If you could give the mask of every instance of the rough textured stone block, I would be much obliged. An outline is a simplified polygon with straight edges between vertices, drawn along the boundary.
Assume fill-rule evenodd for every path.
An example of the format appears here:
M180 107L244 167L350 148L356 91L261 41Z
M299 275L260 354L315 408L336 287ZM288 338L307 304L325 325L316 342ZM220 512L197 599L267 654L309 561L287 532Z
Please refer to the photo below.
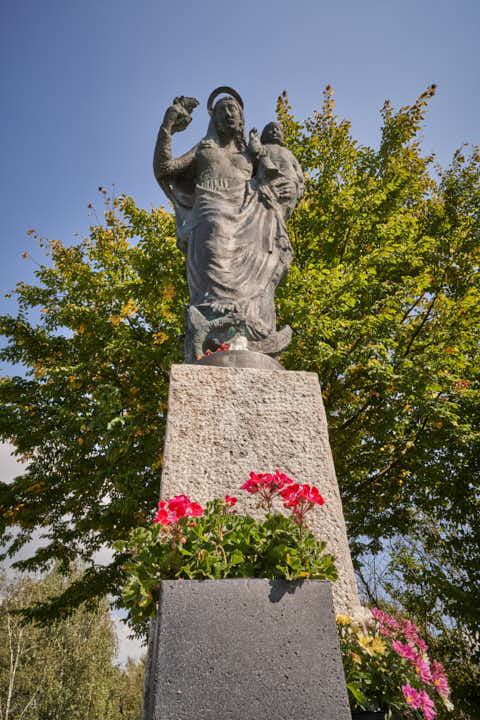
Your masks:
M316 535L327 542L327 549L335 555L339 576L333 587L334 604L337 612L357 615L361 613L346 533L341 502L328 437L327 423L317 375L313 373L184 365L173 365L171 369L167 426L161 486L161 495L164 499L183 492L204 505L208 500L228 494L239 497L238 510L258 516L264 513L256 508L256 499L239 490L251 471L262 472L281 470L297 481L316 485L325 499L325 505L311 512L310 526Z
M151 629L142 720L312 720L351 720L335 623L330 584L325 581L308 581L300 583L254 579L208 581L163 581L158 616Z

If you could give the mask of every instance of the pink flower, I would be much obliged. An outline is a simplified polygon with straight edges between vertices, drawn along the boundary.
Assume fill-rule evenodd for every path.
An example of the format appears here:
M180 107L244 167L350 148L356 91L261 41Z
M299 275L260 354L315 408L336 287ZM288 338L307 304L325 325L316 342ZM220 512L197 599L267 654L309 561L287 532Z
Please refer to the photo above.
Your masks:
M401 687L403 693L406 701L407 705L411 706L413 709L417 709L420 707L421 699L420 695L416 689L411 687L408 683Z
M176 515L177 520L187 516L199 516L203 515L203 509L197 502L192 502L188 496L182 495L178 495L168 501L168 509Z
M447 677L445 673L444 666L437 662L438 661L433 661L432 670L433 684L438 692L441 696L448 697L450 693L450 690Z
M172 516L170 517L168 513L165 509L159 509L153 521L154 524L160 524L164 526L170 525L173 522L175 522L175 518Z
M427 644L420 638L418 636L415 642L417 647L420 651L423 654L427 654L425 653L429 650Z
M430 684L432 680L432 676L430 668L429 663L424 660L418 655L415 663L414 661L416 671L420 677L423 683Z
M445 669L443 665L437 661L433 659L432 668L433 674L434 676L439 675L446 675Z
M407 644L403 644L398 641L392 641L392 647L397 654L407 659L412 662L416 662L419 658L418 654L414 650L411 646Z
M433 701L425 690L421 690L420 697L421 708L426 720L433 720L436 716L435 707Z
M418 636L418 630L417 626L406 619L401 619L401 627L405 636L409 640L416 641Z
M237 503L237 498L235 497L229 496L228 493L225 497L225 502L232 507Z
M371 608L371 612L374 618L383 623L386 616L385 615L380 609L376 608Z
M280 490L287 485L292 483L294 481L284 473L282 473L277 469L274 476L273 475L273 480L278 490Z
M168 500L168 509L177 516L177 520L185 516L190 503L190 498L185 495L178 495Z
M438 676L433 678L433 684L440 695L446 697L450 696L450 690L446 676Z
M316 487L306 484L300 485L296 483L289 485L282 490L280 494L284 500L284 507L288 508L292 508L294 514L297 522L300 526L306 526L305 519L306 513L312 509L315 505L324 505L324 500Z
M379 625L379 631L385 636L391 636L392 634L393 633L389 630L383 625Z
M384 621L385 625L393 631L396 632L400 629L400 625L399 624L393 617L389 615L385 615L384 617Z

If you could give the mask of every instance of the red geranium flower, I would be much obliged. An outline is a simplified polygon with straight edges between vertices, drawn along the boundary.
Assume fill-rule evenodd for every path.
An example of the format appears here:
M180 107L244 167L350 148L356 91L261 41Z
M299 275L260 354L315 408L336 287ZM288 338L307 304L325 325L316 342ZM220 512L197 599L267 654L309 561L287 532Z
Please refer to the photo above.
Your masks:
M276 470L275 474L266 473L262 474L250 473L250 478L240 487L251 494L260 494L265 505L270 509L273 497L277 494L287 485L293 482L286 474Z
M159 523L163 525L169 525L176 522L184 517L195 516L199 516L203 515L203 509L197 502L192 502L188 496L184 495L178 495L168 500L168 507L165 501L158 502L159 510L153 522L155 524Z

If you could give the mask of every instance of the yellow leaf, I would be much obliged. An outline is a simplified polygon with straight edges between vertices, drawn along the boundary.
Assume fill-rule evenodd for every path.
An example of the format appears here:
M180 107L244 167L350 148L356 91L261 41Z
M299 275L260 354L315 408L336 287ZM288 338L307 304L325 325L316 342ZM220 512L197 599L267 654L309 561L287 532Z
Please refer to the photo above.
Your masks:
M164 299L168 300L172 299L175 293L174 288L172 285L168 285L164 291L163 294Z
M161 344L167 340L168 336L165 332L160 332L153 335L155 344Z
M133 315L138 311L138 307L131 298L122 308L120 315L122 317L129 317Z

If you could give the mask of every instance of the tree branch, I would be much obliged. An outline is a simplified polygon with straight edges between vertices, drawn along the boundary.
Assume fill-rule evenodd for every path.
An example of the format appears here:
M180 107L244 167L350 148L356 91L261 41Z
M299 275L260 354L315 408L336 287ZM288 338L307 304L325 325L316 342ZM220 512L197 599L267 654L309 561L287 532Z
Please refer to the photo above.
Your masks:
M438 297L438 292L432 300L425 314L424 315L422 320L416 329L413 333L411 338L404 353L403 357L407 356L412 346L414 341L421 331L425 324L434 306L435 302Z

